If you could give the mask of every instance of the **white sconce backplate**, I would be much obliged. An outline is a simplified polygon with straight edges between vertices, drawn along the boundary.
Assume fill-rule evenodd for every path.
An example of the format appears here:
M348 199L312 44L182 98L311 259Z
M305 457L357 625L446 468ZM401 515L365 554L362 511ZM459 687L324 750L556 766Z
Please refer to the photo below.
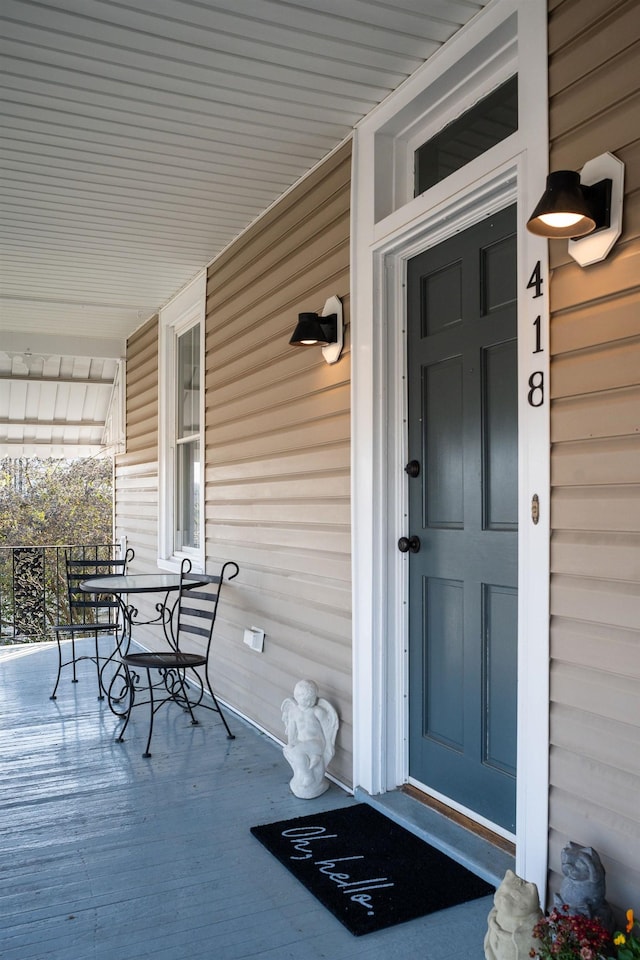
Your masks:
M335 343L331 343L321 348L326 362L331 365L338 360L342 351L344 334L343 321L343 310L340 298L335 295L326 300L322 311L321 316L329 316L332 314L337 314L337 338Z
M624 181L624 163L609 152L587 162L580 172L581 185L590 186L604 179L612 179L610 226L596 231L588 236L568 242L568 251L572 258L582 267L599 262L605 259L622 232L622 216Z

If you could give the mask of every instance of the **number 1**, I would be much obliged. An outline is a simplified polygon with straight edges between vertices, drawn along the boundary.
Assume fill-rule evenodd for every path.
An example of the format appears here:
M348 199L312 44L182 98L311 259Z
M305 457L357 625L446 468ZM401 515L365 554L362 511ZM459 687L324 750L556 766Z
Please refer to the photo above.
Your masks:
M534 354L543 352L543 349L541 345L541 319L540 315L534 320L533 324L535 329L535 348L533 352Z

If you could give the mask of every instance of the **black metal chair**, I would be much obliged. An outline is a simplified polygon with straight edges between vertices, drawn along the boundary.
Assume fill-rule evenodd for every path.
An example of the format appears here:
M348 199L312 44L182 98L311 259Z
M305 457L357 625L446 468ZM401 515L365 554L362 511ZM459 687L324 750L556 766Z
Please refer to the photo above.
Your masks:
M76 667L81 660L92 660L96 665L98 688L98 699L105 699L101 678L101 669L108 658L100 657L99 648L99 635L104 634L117 637L117 631L121 627L118 602L112 595L104 596L85 593L79 588L82 582L92 577L125 574L128 564L134 557L134 549L128 548L123 558L75 558L65 550L65 562L68 608L68 619L53 626L58 646L58 668L56 680L50 699L56 700L62 669L68 666L72 666L72 683L78 683ZM88 637L94 637L94 654L76 655L76 637ZM68 635L71 641L71 657L64 661L63 640Z
M182 564L178 598L173 611L176 622L173 632L173 647L167 650L126 653L122 657L127 676L128 706L117 742L122 742L134 706L149 703L149 725L146 749L142 756L146 758L151 756L150 749L155 714L164 704L173 702L189 713L193 726L199 722L194 713L195 707L215 710L220 716L229 739L234 739L211 685L209 673L209 660L215 622L223 583L236 577L239 571L237 564L230 561L224 563L218 575L190 573L191 563L186 559ZM187 640L206 641L202 653L182 651L181 646ZM136 700L138 694L146 690L149 700ZM158 672L158 678L152 681L151 670ZM140 682L143 670L146 674L146 684ZM211 704L205 702L205 692L211 699Z

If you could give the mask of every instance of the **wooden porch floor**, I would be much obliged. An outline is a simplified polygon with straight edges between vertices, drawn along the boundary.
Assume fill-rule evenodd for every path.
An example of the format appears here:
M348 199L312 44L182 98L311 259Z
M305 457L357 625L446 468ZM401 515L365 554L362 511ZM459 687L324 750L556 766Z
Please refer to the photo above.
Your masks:
M0 870L0 955L3 960L163 960L264 958L268 960L392 960L409 957L433 960L484 960L483 940L491 897L359 938L355 938L248 833L252 825L353 803L354 799L334 785L323 797L309 802L295 798L288 789L290 770L278 746L231 713L228 718L237 739L228 742L216 715L206 711L199 727L191 727L180 712L167 708L158 713L151 760L141 758L147 717L132 721L124 745L114 742L115 718L96 698L93 665L84 663L76 686L63 675L57 701L50 701L56 652L47 644L23 648L0 648L1 811Z

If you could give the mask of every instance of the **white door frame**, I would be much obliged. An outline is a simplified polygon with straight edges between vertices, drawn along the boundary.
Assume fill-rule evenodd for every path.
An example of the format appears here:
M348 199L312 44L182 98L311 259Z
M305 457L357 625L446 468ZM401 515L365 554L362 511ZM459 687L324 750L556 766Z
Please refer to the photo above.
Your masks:
M352 242L352 465L354 613L354 785L376 795L408 781L407 651L408 562L396 549L397 537L406 534L407 484L402 467L406 461L405 292L406 260L516 200L518 207L519 462L519 665L516 866L519 875L536 882L543 898L546 887L548 825L549 461L549 400L543 389L531 395L537 406L529 405L529 384L548 383L548 279L546 242L527 233L523 226L543 187L547 169L546 0L495 0L359 126L355 134ZM518 69L520 131L418 198L403 195L408 160L422 130L433 130L466 107L465 69L475 75L476 98ZM533 493L539 496L540 520L533 525L530 506ZM443 111L433 111L427 92L437 87ZM526 286L537 262L542 285ZM450 92L443 91L443 77L450 80Z

